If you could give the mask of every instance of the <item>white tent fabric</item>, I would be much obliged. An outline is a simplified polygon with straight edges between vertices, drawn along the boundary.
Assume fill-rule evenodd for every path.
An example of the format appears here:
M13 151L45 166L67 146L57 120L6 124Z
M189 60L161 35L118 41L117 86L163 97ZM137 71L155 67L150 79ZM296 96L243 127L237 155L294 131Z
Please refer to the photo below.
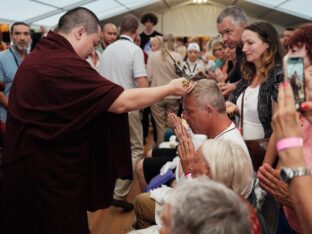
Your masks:
M283 12L288 13L288 14L298 16L310 21L312 20L312 14L311 16L312 8L312 2L309 0L249 0L247 1L261 6L265 6L272 9Z
M188 36L192 35L196 36L213 35L217 34L215 21L222 8L217 6L209 5L188 5L177 9L165 12L161 18L163 21L162 26L163 24L163 32L166 33L175 32L175 36Z
M0 10L0 23L12 23L18 21L24 21L34 27L38 27L41 25L52 27L56 25L60 17L68 10L78 6L82 6L91 10L102 20L108 21L119 24L121 16L128 13L134 14L139 17L146 11L154 11L159 17L159 23L155 28L162 33L167 33L171 32L178 36L189 36L216 35L215 21L218 14L225 6L234 4L244 9L247 13L251 22L258 20L264 20L272 23L279 29L288 26L296 26L304 22L311 21L312 4L312 0L212 0L208 0L207 4L198 5L193 3L193 0L9 0L2 4Z
M57 23L60 16L64 14L68 10L80 6L86 7L91 10L101 19L107 18L145 6L161 0L90 0L9 0L2 4L0 10L0 22L3 23L7 22L10 23L17 21L24 21L30 24L35 25L43 25L52 27Z
M159 15L160 22L157 29L165 34L174 32L174 35L179 36L205 36L207 35L212 36L216 36L218 33L216 27L216 20L218 15L223 9L223 7L216 6L212 5L187 5L173 10L167 11ZM252 17L248 17L248 21L251 23L260 20ZM274 25L279 32L283 29L278 25Z

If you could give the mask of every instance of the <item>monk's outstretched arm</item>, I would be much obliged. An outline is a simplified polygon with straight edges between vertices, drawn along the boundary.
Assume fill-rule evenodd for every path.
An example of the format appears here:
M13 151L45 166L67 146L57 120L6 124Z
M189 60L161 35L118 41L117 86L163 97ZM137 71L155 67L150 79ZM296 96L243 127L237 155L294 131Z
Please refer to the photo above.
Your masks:
M150 88L125 89L120 95L113 103L108 110L109 112L118 113L122 113L144 108L151 105L151 104L161 100L165 97L170 95L183 96L189 92L195 87L195 83L190 83L190 85L186 87L183 83L187 80L183 78L178 78L180 79L175 79L166 85Z

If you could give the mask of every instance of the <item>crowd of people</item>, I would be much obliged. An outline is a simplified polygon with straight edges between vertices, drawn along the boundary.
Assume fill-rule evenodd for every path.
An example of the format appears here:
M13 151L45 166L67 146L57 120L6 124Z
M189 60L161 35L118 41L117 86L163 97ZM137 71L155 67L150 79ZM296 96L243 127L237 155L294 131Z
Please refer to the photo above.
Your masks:
M83 7L74 8L63 15L55 28L43 36L30 52L31 35L30 26L23 22L16 22L10 27L11 46L0 53L0 129L2 153L0 159L0 233L89 233L86 210L95 210L115 206L126 212L135 210L132 233L311 233L312 207L309 202L312 164L312 23L286 29L281 38L273 25L267 22L248 23L248 18L244 10L236 6L227 6L216 18L216 28L219 34L214 36L203 49L197 40L191 39L185 44L171 33L163 35L153 28L159 21L155 13L145 13L140 20L134 15L125 15L118 26L112 23L102 24L93 12ZM287 58L302 57L304 73L305 100L296 108L292 87L284 75ZM262 166L256 172L253 166L253 152L249 151L246 141L270 139ZM144 145L150 124L153 124L155 146L144 156ZM138 178L141 191L132 205L127 199L133 183L133 175ZM145 29L139 34L140 21Z

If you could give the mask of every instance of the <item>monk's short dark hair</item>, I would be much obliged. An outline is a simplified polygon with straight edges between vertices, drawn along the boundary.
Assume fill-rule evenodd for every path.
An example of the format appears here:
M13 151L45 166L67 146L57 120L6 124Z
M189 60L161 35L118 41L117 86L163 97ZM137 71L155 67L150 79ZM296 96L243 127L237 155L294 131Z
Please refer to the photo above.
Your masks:
M13 34L14 27L19 25L23 25L29 28L30 30L30 26L26 23L21 21L17 22L16 22L12 24L10 29L10 33Z
M153 23L153 25L156 25L158 22L158 17L153 13L145 13L141 18L141 23L144 24L148 21Z
M120 34L122 34L126 32L131 33L135 33L139 27L139 23L138 18L133 15L130 14L125 16L121 19L120 28Z
M74 28L79 26L83 26L88 34L98 32L98 27L100 26L101 28L101 23L100 21L94 13L88 9L83 7L78 7L73 9L66 12L60 19L57 26L57 30L61 32L68 33Z

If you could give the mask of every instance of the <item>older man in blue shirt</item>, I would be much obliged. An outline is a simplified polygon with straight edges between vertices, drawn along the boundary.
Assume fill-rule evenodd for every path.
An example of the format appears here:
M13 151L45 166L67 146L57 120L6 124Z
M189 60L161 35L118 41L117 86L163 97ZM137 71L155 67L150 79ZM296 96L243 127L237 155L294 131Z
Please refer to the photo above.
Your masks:
M12 44L8 49L0 53L0 82L4 87L0 93L0 118L3 123L7 122L6 121L8 101L8 97L13 80L16 72L19 66L27 54L27 49L31 41L30 30L29 25L23 22L16 22L11 26L10 35L11 40Z

